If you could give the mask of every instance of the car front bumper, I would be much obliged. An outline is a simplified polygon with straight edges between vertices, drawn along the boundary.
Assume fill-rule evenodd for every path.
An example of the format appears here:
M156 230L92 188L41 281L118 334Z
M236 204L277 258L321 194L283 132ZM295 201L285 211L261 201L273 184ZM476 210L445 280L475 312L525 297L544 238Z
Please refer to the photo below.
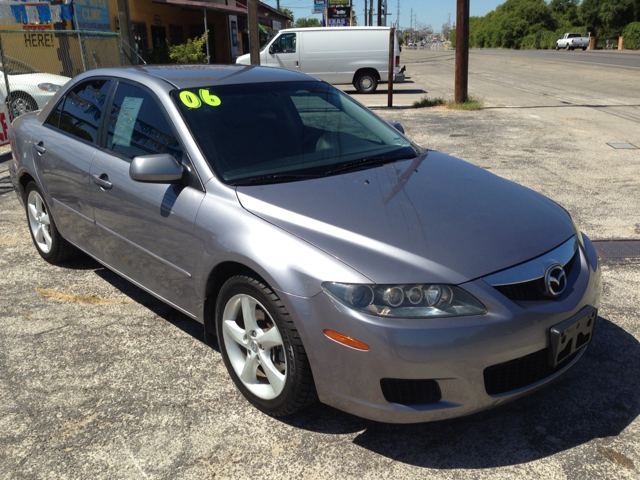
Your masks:
M577 361L584 352L585 346L549 375L519 388L496 395L489 395L485 389L485 368L518 359L533 357L536 351L546 359L545 349L549 349L549 330L555 325L593 306L598 307L602 289L600 268L593 269L584 251L580 248L580 272L569 293L558 300L544 302L524 308L508 299L480 278L461 286L484 303L488 311L487 315L461 318L405 319L372 317L350 309L323 293L310 298L287 296L284 300L296 320L310 360L319 397L322 402L356 415L378 421L393 423L413 423L445 419L469 414L504 403L531 392L561 375ZM402 404L387 401L381 387L381 379L414 380L436 380L441 393L441 400L423 404ZM334 341L323 335L324 328L355 338L371 347L368 351L355 350Z

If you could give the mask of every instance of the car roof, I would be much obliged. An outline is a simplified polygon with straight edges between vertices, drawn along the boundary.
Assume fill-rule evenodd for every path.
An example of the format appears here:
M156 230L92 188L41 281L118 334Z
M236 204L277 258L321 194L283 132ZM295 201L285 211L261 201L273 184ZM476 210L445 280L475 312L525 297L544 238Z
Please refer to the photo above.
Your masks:
M303 81L313 80L310 76L285 69L257 66L233 65L183 64L171 64L167 65L151 65L120 67L96 69L87 72L81 77L106 76L112 76L125 78L147 84L159 78L170 84L174 88L182 89L210 85L248 84L254 83Z

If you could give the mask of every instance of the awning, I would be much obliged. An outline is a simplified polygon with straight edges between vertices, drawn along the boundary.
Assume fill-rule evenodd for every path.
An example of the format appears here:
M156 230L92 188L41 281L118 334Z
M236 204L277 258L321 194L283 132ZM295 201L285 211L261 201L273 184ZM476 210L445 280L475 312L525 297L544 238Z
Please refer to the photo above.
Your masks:
M237 7L221 4L213 3L205 1L193 0L153 0L153 3L156 3L172 5L181 6L185 8L202 10L204 8L210 11L227 14L240 14L247 15L247 8Z

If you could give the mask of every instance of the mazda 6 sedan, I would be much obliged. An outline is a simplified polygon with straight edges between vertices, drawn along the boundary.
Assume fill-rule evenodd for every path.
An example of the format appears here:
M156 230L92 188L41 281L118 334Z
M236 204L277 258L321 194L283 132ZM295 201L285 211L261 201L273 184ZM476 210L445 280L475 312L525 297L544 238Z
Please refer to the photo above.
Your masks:
M173 65L91 70L70 81L40 112L21 115L13 124L11 178L24 208L36 251L49 263L63 262L80 250L141 288L204 325L206 342L217 342L230 377L250 403L269 415L288 415L318 400L356 415L385 422L422 422L464 415L507 402L549 383L577 363L593 337L602 286L595 248L563 208L542 195L458 159L422 147L405 136L400 124L389 124L339 90L315 78L287 70L245 66Z

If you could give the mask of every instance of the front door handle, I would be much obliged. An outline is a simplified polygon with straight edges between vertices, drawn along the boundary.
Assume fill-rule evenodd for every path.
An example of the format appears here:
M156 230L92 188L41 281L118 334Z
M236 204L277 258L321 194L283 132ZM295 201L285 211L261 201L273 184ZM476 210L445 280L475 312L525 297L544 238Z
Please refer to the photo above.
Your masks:
M113 185L109 180L108 182L108 175L104 173L100 175L94 174L92 174L93 181L98 185L104 189L111 189Z
M34 148L38 153L40 155L44 154L46 152L46 148L43 145L43 141L39 141L41 142L35 143L33 144Z

